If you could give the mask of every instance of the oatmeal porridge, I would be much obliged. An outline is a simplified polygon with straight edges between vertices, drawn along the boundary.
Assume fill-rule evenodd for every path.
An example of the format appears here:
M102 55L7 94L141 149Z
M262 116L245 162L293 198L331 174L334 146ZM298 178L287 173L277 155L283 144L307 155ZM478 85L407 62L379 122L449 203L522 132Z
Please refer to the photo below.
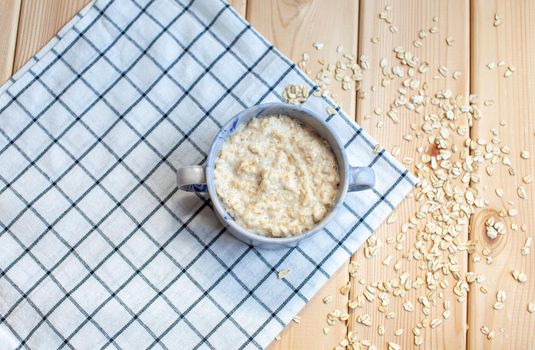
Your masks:
M336 158L328 143L312 130L290 117L283 115L254 118L232 135L222 147L215 164L214 176L216 191L228 211L240 225L261 235L279 237L287 237L300 234L309 230L325 217L330 210L338 193L338 187L340 180Z

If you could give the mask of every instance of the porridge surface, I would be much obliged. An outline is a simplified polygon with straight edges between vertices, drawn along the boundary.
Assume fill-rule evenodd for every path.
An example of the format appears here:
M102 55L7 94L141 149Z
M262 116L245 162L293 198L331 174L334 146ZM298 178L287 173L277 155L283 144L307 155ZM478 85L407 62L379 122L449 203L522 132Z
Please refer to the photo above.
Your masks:
M311 129L287 116L269 116L260 118L254 118L232 135L222 147L216 161L214 178L217 193L228 211L239 224L252 231L266 236L285 237L301 234L316 225L330 210L337 195L340 180L336 158L328 143Z

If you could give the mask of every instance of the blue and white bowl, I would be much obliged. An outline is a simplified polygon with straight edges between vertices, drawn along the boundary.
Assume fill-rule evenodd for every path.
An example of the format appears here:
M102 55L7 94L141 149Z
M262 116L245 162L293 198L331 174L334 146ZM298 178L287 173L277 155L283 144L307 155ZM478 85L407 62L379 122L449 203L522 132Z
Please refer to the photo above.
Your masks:
M372 169L368 167L353 167L349 165L345 149L336 134L324 120L311 111L301 107L284 103L267 103L254 106L242 111L230 120L220 131L215 138L209 151L206 166L197 165L182 167L177 170L177 182L180 190L194 192L208 193L213 204L214 211L219 219L231 234L245 243L264 248L294 247L301 241L322 230L329 221L334 217L337 210L342 206L347 192L361 191L372 188L375 183L375 175ZM286 115L297 120L313 129L329 143L336 157L341 181L339 185L339 191L331 210L319 223L310 230L296 236L288 237L271 237L260 235L241 226L229 215L217 194L214 182L214 170L217 157L222 146L231 135L237 130L239 126L246 123L253 118L260 118L275 115Z

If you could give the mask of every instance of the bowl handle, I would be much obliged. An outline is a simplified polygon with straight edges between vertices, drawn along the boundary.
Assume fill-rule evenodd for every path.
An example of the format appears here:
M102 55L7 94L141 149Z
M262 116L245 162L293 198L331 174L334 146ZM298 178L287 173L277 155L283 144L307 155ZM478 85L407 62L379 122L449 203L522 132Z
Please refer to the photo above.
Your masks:
M362 191L373 188L375 185L375 173L371 168L367 167L350 167L348 192Z
M190 192L207 193L208 191L206 181L206 177L205 166L195 165L190 166L179 167L176 173L177 183L179 190Z

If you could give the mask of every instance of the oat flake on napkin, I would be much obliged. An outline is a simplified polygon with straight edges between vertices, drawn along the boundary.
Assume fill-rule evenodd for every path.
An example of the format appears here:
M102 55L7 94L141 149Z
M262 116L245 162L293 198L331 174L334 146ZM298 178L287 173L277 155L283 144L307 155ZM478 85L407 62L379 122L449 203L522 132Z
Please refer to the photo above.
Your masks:
M74 349L206 349L264 348L378 226L412 188L416 179L385 152L373 153L375 142L341 111L330 117L324 111L333 104L329 99L312 97L303 106L323 114L345 143L351 164L373 166L378 177L376 190L348 194L345 206L324 231L295 248L275 251L257 250L236 240L221 227L205 197L176 190L174 171L181 165L202 163L214 135L227 120L244 108L260 103L281 100L281 93L288 84L314 85L222 0L156 0L97 0L80 13L35 57L0 90L0 349L26 348L35 349L69 348ZM278 280L276 272L286 267L291 271L285 279Z

